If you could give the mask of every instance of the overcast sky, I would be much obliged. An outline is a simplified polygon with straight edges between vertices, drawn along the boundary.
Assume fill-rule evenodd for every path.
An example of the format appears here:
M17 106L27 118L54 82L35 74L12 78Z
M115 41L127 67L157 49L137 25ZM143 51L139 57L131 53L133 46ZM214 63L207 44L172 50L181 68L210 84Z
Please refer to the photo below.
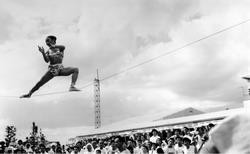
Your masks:
M47 66L36 46L41 45L47 49L44 41L47 35L57 35L57 43L66 46L64 62L64 66L74 66L80 69L79 79L77 83L79 88L93 81L96 75L96 69L99 68L99 77L103 78L120 71L177 48L185 44L250 18L250 2L246 0L237 1L233 0L152 0L109 0L103 1L99 0L45 0L41 1L35 0L0 0L0 96L18 96L29 91L47 70ZM205 111L220 107L241 106L242 98L242 87L244 83L239 77L249 73L250 59L249 61L250 22L240 26L183 49L175 53L161 58L109 79L101 83L101 102L102 124L106 124L131 117L159 113L168 113L189 107L193 107ZM42 96L28 99L8 98L0 97L0 140L3 139L5 125L10 124L17 126L18 136L27 136L33 121L45 130L45 135L56 140L62 140L71 137L73 130L83 131L83 127L93 126L94 120L93 85L80 92ZM70 77L59 77L53 79L34 94L42 94L52 92L68 90L70 83Z

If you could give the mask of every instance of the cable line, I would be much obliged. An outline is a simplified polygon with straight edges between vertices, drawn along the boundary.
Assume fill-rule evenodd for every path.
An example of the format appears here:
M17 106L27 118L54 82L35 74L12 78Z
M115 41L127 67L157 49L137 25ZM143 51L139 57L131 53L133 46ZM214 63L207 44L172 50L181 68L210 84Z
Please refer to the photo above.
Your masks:
M228 31L239 26L244 24L250 21L250 19L249 19L242 21L238 23L225 28L208 35L196 40L190 42L183 45L179 47L169 51L157 56L150 59L144 61L140 63L133 66L127 68L123 70L112 74L101 79L100 80L100 81L104 81L114 77L131 70L141 66L143 65L159 59L165 56L176 53L176 52L180 51L185 48L198 43L202 41L212 37L220 34L226 31ZM59 94L63 93L67 93L70 91L59 91L55 92L47 93L34 95L31 97L36 97L41 96ZM8 96L0 95L1 98L19 98L19 96ZM94 84L91 82L85 85L78 89L84 89Z

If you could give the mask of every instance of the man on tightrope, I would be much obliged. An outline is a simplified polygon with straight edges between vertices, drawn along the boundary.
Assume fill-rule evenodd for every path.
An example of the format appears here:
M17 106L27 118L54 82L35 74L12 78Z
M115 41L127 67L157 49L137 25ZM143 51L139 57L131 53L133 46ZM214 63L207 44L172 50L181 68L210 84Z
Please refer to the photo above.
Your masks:
M19 97L22 98L28 98L36 91L42 86L54 77L57 76L67 76L72 75L72 79L69 91L80 91L79 89L75 87L75 83L76 83L78 77L79 69L75 67L65 67L61 64L63 60L65 47L62 45L56 45L56 39L58 39L54 36L51 35L47 37L45 41L47 46L49 47L48 51L46 53L43 47L38 46L39 51L41 52L46 63L50 63L48 70L45 74L40 80L28 93L21 96Z

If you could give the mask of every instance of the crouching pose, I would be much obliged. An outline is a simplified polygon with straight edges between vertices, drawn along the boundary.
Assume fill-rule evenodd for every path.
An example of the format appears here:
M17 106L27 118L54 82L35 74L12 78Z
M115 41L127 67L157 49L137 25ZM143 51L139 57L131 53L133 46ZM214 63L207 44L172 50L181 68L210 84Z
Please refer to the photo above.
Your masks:
M40 80L28 93L21 96L19 97L22 98L28 98L36 91L42 86L54 77L57 76L67 76L72 75L72 79L69 91L81 91L75 87L75 83L76 83L78 77L79 69L75 67L65 67L61 64L63 60L65 47L61 45L56 45L56 39L58 39L54 36L48 36L45 41L47 46L49 47L48 51L46 53L43 47L38 46L39 51L41 52L46 63L50 62L49 63L48 70L45 74Z

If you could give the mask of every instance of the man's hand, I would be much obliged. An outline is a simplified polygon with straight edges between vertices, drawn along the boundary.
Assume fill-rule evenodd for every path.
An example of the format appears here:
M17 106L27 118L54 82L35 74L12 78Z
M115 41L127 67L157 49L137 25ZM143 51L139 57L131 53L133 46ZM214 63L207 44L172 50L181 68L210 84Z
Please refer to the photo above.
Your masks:
M42 53L46 52L45 51L43 47L38 46L39 51Z

